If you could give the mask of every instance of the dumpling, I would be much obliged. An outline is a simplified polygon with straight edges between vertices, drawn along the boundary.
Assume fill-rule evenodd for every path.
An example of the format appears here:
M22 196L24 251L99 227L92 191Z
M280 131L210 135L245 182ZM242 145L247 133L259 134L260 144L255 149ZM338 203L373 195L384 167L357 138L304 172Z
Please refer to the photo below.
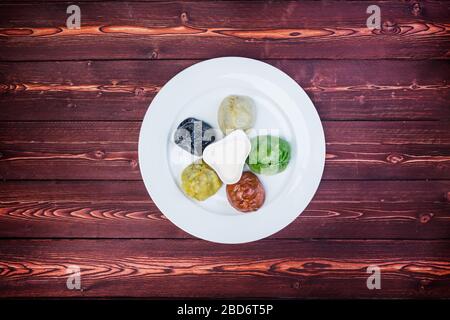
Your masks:
M218 115L218 120L219 126L222 131L225 135L236 129L247 130L253 127L255 120L255 106L254 102L251 98L246 96L230 95L225 98L222 102L219 108Z
M261 135L251 139L251 150L247 159L247 163L251 171L252 171L258 174L271 175L284 171L288 165L291 157L291 148L289 143L280 137L267 135Z
M212 143L218 139L217 134L218 132L212 128L209 124L201 120L191 117L181 122L175 132L174 137L174 142L180 147L190 153L197 156L201 156L204 150L208 145Z
M231 205L237 210L243 212L249 212L258 210L263 204L265 200L265 191L263 186L257 176L251 172L247 171L242 174L241 178L238 182L234 184L230 184L226 186L227 197Z
M185 193L190 197L197 200L201 201L205 200L216 193L222 185L221 181L217 175L214 170L201 160L193 163L184 169L181 175L182 188Z

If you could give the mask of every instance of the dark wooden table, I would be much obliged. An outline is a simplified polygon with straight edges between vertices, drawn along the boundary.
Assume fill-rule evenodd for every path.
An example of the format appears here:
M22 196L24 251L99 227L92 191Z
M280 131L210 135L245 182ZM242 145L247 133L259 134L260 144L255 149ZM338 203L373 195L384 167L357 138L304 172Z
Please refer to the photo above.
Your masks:
M184 297L407 298L450 297L450 70L449 1L380 1L382 29L368 30L366 9L374 1L273 2L221 1L201 2L75 2L81 9L81 30L70 30L65 27L68 2L6 1L0 4L0 297ZM176 73L202 59L233 55L262 59L288 73L306 90L322 118L327 144L326 168L319 190L305 212L287 228L265 240L241 245L218 245L193 238L170 223L152 203L141 180L137 151L138 134L143 116L156 92ZM66 289L67 268L73 264L81 267L81 290ZM381 267L381 290L369 290L366 285L368 265Z

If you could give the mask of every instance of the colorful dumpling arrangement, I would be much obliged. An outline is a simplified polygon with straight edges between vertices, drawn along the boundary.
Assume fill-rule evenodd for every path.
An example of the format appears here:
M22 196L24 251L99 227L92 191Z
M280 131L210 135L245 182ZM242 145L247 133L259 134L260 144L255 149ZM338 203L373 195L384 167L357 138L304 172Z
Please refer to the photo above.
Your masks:
M202 158L186 167L181 174L181 187L187 196L198 201L202 201L214 195L225 183L228 201L232 207L241 212L250 212L258 210L264 204L265 192L263 185L255 174L268 175L273 175L284 171L288 165L291 157L291 148L289 142L277 136L261 135L250 139L245 132L253 128L256 117L256 107L254 101L248 96L230 95L223 100L218 109L218 124L225 136L221 140L211 125L201 120L194 118L188 118L181 122L174 135L174 143L184 150ZM246 164L251 171L243 170Z

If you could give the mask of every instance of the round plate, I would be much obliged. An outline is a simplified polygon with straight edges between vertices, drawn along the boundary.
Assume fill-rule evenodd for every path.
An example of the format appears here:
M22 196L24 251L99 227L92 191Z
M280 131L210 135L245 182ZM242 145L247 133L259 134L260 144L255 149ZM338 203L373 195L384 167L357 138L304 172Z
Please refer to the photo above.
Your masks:
M241 243L253 241L269 236L281 230L294 220L308 205L319 185L323 171L325 159L325 143L323 130L319 117L313 104L301 87L285 73L266 63L252 59L236 57L225 57L203 61L184 70L171 79L159 92L152 102L146 114L141 128L139 140L139 160L141 173L146 187L153 201L169 220L185 231L197 237L214 242L223 243ZM174 144L173 134L180 122L189 117L193 117L208 122L213 128L218 128L217 113L221 101L230 94L247 95L256 102L256 120L254 129L249 135L270 134L279 136L290 142L292 149L292 157L287 169L281 173L271 176L258 175L266 191L266 199L264 205L257 211L250 213L241 213L232 208L227 199L224 185L217 194L200 203L185 196L180 186L181 171L196 158Z

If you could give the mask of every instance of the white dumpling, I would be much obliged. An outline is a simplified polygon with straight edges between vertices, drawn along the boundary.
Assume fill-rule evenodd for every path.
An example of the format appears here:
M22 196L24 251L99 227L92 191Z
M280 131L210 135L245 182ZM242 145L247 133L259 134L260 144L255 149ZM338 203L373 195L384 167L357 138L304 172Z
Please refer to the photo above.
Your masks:
M218 122L220 128L224 134L228 134L236 129L247 130L253 127L255 120L255 106L254 102L251 98L246 96L230 95L225 98L222 102L219 108L218 115Z

